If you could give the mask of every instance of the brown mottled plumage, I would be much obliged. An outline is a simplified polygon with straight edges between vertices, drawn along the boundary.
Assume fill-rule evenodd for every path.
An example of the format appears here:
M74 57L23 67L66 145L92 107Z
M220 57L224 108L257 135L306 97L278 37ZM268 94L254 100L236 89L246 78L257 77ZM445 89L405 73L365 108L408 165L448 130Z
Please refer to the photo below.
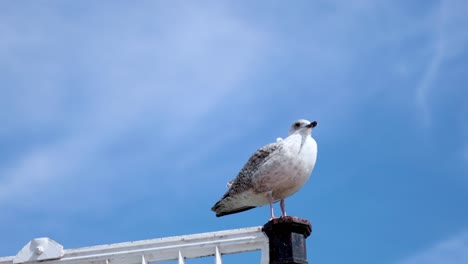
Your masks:
M228 185L229 189L221 199L221 200L216 203L211 210L217 212L217 217L221 216L231 214L248 210L257 207L255 206L244 206L237 209L224 212L228 210L226 201L230 201L234 199L235 195L243 192L253 188L252 184L252 180L254 175L260 166L266 162L278 152L274 151L282 146L276 143L272 143L263 147L258 150L252 155L244 166L239 173L236 178L229 182Z

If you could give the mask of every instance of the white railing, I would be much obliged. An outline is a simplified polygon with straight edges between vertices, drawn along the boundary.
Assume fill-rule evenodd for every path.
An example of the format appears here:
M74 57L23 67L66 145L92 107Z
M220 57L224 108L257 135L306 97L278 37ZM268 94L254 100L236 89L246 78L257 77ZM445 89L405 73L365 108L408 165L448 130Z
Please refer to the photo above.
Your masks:
M157 262L174 260L181 264L185 264L185 259L213 256L215 264L222 264L222 255L261 250L261 264L269 264L269 250L268 239L262 231L262 227L252 227L246 228L188 235L113 244L63 250L62 246L51 239L45 238L33 239L15 256L0 258L0 264L9 264L38 263L39 261L44 264L75 264L79 263L92 264L147 264L151 262Z

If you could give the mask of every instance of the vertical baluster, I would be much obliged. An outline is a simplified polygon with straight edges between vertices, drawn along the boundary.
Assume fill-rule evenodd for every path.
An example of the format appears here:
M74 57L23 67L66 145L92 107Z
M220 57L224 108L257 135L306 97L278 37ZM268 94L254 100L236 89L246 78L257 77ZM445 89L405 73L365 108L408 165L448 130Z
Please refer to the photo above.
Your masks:
M269 246L268 244L263 246L262 247L260 251L261 251L261 264L268 264L270 263L269 258Z
M147 260L145 259L144 255L142 255L141 262L143 264L148 264Z
M222 261L221 254L220 254L218 246L216 246L215 251L216 249L215 258L215 264L222 264Z
M185 261L183 256L182 255L181 251L179 249L178 256L178 264L185 264Z

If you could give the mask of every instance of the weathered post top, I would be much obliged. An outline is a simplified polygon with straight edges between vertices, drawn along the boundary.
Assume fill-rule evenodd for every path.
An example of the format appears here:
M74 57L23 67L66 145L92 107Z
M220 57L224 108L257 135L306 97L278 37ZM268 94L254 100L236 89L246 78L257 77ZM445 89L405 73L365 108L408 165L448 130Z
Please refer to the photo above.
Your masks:
M270 264L308 264L306 250L306 238L312 233L312 226L308 220L290 216L282 217L273 219L264 225L263 230L267 235L269 239Z

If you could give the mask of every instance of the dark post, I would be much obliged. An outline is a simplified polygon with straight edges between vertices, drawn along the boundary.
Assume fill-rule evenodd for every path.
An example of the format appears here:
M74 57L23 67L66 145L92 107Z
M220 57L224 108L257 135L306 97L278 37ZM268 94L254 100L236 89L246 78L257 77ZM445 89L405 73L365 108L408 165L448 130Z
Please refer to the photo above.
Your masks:
M306 238L311 234L312 226L308 220L295 217L287 216L273 219L264 225L263 230L267 235L269 239L270 264L308 264L306 250Z

